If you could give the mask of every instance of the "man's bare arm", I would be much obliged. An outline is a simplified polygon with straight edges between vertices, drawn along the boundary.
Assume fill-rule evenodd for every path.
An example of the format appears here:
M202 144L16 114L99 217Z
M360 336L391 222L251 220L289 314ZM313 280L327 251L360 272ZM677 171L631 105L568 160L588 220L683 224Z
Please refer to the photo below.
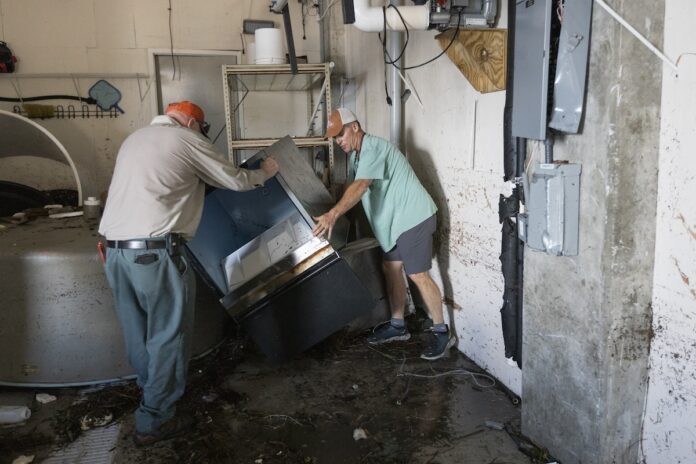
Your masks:
M347 188L339 202L330 210L326 213L320 216L314 218L317 222L313 229L314 236L321 236L328 232L328 239L330 239L333 228L338 218L344 214L358 203L369 187L372 183L372 179L358 179L351 183Z

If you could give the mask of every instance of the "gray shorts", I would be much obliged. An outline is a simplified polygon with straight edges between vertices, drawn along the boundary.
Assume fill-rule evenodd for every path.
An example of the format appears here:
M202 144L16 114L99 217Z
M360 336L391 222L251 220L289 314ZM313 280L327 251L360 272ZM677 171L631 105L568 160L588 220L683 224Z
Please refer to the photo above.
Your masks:
M411 275L427 271L431 268L432 262L432 253L433 233L435 232L437 223L436 215L434 215L410 229L402 233L398 238L394 247L389 251L384 253L383 258L386 261L402 261L407 275Z

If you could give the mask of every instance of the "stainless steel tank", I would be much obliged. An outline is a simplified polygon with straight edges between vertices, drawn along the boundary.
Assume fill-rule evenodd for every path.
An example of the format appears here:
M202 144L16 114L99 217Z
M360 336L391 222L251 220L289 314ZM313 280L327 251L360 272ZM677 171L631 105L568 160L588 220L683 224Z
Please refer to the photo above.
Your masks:
M49 159L60 162L69 166L74 176L78 198L78 205L82 205L82 186L77 167L65 148L57 138L45 128L36 122L22 116L0 109L0 134L6 135L0 144L0 158L27 156Z
M59 219L41 218L0 231L0 384L22 386L63 386L99 383L131 376L133 372L127 361L121 329L114 310L112 297L96 247L98 237L95 224L86 222L82 217ZM199 354L211 348L223 339L225 326L229 318L213 293L203 282L198 282L194 352Z

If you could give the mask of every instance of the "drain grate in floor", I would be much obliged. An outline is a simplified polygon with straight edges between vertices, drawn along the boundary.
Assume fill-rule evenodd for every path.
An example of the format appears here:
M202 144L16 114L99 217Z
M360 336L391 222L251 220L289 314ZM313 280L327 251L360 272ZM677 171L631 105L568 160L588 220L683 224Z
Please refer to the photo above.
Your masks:
M120 424L113 424L107 427L98 428L90 430L84 433L74 442L62 449L54 451L42 464L111 464L115 453L120 430Z

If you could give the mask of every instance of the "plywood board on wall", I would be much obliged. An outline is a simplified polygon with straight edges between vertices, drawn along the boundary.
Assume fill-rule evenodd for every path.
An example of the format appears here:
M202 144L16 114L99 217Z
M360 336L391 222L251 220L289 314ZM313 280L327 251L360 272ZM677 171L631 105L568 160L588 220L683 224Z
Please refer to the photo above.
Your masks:
M443 50L451 43L455 34L454 42L447 50L447 55L477 91L484 93L505 90L506 86L507 30L503 29L467 30L460 29L458 33L454 28L435 36Z

